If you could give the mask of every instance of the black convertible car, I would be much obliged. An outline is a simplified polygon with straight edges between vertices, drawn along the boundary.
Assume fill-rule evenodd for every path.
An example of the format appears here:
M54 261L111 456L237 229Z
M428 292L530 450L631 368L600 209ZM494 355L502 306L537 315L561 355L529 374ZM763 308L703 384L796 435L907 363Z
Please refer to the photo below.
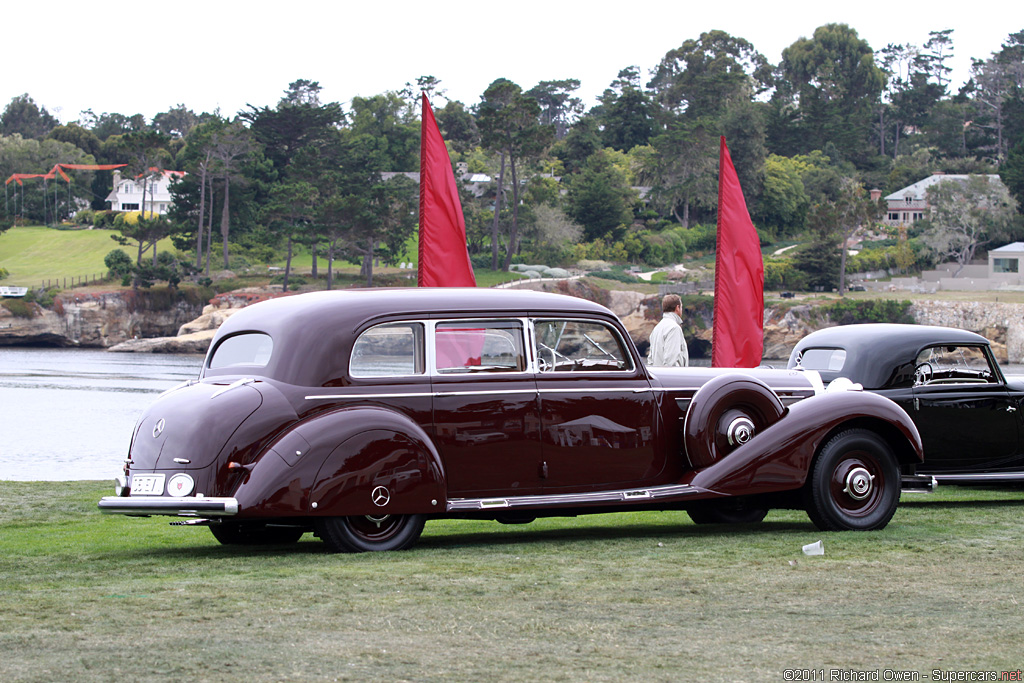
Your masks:
M913 486L915 473L942 483L965 484L1024 482L1024 430L1022 404L1024 400L1024 377L1006 377L995 360L987 338L974 333L954 328L912 325L867 324L842 326L816 331L798 342L787 365L818 371L826 384L844 378L900 404L913 419L923 440L925 463L904 468L904 482Z

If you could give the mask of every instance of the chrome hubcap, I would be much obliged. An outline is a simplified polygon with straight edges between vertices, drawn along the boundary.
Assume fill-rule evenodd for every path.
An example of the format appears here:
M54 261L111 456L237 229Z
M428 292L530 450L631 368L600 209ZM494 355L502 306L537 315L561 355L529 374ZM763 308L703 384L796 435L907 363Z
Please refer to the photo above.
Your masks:
M736 446L746 443L754 436L755 431L755 427L752 421L746 417L738 417L731 422L727 429L727 437L729 445Z
M856 467L849 472L846 477L846 487L842 491L855 500L863 500L869 496L872 492L874 476L863 467Z
M382 525L385 522L389 519L390 515L377 516L368 515L364 517L373 524L379 529Z

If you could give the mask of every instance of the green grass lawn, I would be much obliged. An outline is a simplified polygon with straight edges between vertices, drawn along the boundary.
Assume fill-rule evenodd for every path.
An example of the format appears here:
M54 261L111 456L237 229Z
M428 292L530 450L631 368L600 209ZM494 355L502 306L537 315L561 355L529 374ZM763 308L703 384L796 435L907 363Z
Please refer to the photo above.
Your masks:
M132 249L121 247L109 237L117 232L109 230L57 230L41 226L18 226L0 234L0 265L9 271L10 276L3 281L3 285L38 287L47 281L63 288L66 279L69 287L72 279L102 277L106 274L105 257L112 249L120 248L134 259L136 255ZM480 269L476 271L478 286L487 287L522 278L520 274ZM345 278L344 286L360 286L358 265L335 261L335 272ZM298 247L291 266L296 274L308 276L312 266L312 258L308 250ZM375 274L399 277L414 271L385 266L375 269ZM268 276L267 266L284 267L284 259L274 263L253 265L253 271L261 276ZM326 279L326 262L321 254L317 269L321 279ZM170 240L163 240L158 245L159 251L173 249ZM216 259L211 265L215 271L220 268ZM415 286L415 280L411 280L411 286Z
M121 247L109 237L117 232L109 230L58 230L41 226L18 226L0 234L0 265L9 271L10 276L3 281L3 285L38 287L46 281L57 282L62 288L65 277L70 287L72 278L102 278L108 272L103 259L114 248L121 248L134 259L135 255L130 249ZM170 248L169 240L158 244L159 249Z
M941 487L932 495L908 495L887 529L877 532L819 533L801 511L774 511L759 525L697 527L681 512L651 512L545 519L520 527L482 521L430 521L420 542L404 553L329 555L310 534L293 546L253 548L219 546L205 528L170 527L164 518L137 519L99 515L95 500L111 491L107 482L28 483L0 481L0 680L415 681L784 681L786 669L823 669L829 681L832 671L1016 671L1021 665L1019 634L1024 630L1024 550L1020 542L1022 493ZM804 557L801 546L822 539L825 556Z

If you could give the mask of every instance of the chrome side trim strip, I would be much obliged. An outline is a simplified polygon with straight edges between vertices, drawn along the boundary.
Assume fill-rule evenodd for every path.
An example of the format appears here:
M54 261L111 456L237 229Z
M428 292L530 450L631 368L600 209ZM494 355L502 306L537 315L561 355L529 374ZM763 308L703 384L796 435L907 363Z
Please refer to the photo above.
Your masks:
M516 394L563 394L568 393L577 394L666 392L671 391L690 391L686 389L668 389L660 387L567 387L563 388L515 389L498 390L417 392L401 393L308 395L303 398L307 400L381 399L468 396L500 396ZM779 396L784 401L794 402L813 395L811 388L804 387L799 389L787 388L780 388L773 390L777 393L782 392L805 392L806 396Z
M474 499L476 498L460 498L450 499L447 503L447 512L494 509L544 507L563 505L609 502L623 502L637 500L654 500L677 497L701 492L703 490L687 484L680 484L640 489L632 489L566 494L557 494Z
M434 397L478 396L487 396L494 395L501 396L505 395L534 394L538 393L536 389L517 389L515 390L489 391L438 391L433 394Z
M596 388L582 387L565 387L567 388L547 389L539 389L537 393L546 394L571 393L576 394L613 393L645 393L651 391L651 387L600 387Z
M517 394L547 394L570 393L641 393L651 390L647 388L620 387L599 387L595 388L531 389L518 389L463 391L414 392L404 393L306 395L304 400L384 399L397 398L471 396L503 396Z
M431 392L412 392L408 393L392 393L370 394L343 394L321 395L308 395L303 398L306 400L332 400L355 399L382 399L405 398L416 398L431 397L435 394Z
M232 516L238 514L239 504L235 498L221 497L174 497L152 496L106 496L97 503L101 512L107 514L122 514L139 516L160 515L183 516Z
M780 392L798 392L807 393L811 395L815 394L814 388L809 386L789 387L769 387L776 395ZM651 391L660 392L696 391L699 387L662 387L651 387Z
M210 397L211 400L216 398L221 395L236 388L249 384L255 383L257 381L253 378L244 378L238 380L219 390L213 393Z
M939 482L944 483L955 484L961 482L967 483L976 482L998 482L1002 481L1011 482L1024 482L1024 472L1005 472L1003 473L966 473L944 474L937 473L931 474L932 478Z

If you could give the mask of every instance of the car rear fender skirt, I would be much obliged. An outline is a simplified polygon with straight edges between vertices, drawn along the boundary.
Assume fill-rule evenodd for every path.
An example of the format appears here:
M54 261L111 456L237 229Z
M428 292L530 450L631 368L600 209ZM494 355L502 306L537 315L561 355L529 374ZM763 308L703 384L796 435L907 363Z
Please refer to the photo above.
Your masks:
M388 514L444 509L445 477L441 459L425 431L402 413L385 408L362 406L331 411L303 421L280 436L250 468L235 494L242 510L259 510L261 516L290 516L368 514L379 509L371 500L371 494L377 486L385 486L393 501L388 508ZM365 488L370 482L376 482L360 496L351 490ZM418 482L416 494L412 494L412 482ZM349 500L343 506L338 498Z
M908 415L895 403L881 396L864 392L841 392L816 396L792 405L781 419L720 460L696 473L690 484L726 495L749 495L798 489L803 486L814 458L821 446L837 431L850 427L867 428L881 435L892 447L898 458L905 462L922 462L923 453L920 435Z
M323 464L311 493L310 512L317 515L344 516L380 516L443 512L446 504L446 486L440 461L431 445L406 431L378 427L366 429L346 440L335 449Z

